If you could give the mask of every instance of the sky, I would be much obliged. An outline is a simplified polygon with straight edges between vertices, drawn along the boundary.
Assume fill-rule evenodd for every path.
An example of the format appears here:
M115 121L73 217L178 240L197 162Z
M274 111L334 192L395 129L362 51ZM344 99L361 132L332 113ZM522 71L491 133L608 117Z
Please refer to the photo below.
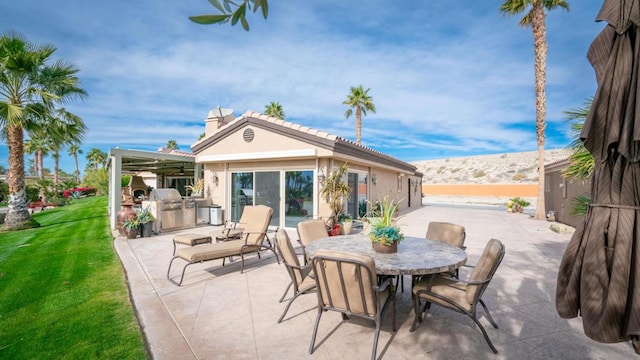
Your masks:
M118 148L154 151L172 139L186 152L204 130L204 121L209 110L219 106L233 109L236 117L248 110L263 112L269 102L278 101L284 108L286 120L355 140L355 119L345 117L346 105L342 104L354 85L369 88L377 113L368 112L362 124L362 144L406 161L536 150L533 39L531 29L518 26L521 16L504 16L499 10L502 0L445 0L381 2L377 0L269 1L269 17L265 21L259 13L247 16L252 30L245 32L240 25L200 25L189 21L188 16L217 13L207 0L160 1L156 0L60 1L29 0L0 2L0 30L17 30L34 44L52 44L58 48L51 59L65 59L80 69L81 86L90 94L84 101L66 104L67 110L81 117L89 129L81 146L80 171L84 169L90 148ZM595 74L586 57L589 45L606 24L594 22L602 1L569 1L570 12L557 9L547 15L547 116L546 149L565 148L572 138L563 112L580 107L596 92ZM61 157L61 168L71 174L74 170L73 159L64 153ZM0 165L8 168L8 148L0 145ZM53 169L53 160L46 158L44 166Z

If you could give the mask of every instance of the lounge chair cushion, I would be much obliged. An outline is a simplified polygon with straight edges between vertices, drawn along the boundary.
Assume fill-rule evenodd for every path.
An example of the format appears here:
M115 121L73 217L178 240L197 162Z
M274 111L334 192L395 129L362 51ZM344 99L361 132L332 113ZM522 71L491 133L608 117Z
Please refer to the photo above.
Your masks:
M185 234L181 234L174 236L173 241L175 243L192 246L199 244L208 243L212 242L211 236L207 235L191 233L187 233Z
M176 256L182 258L182 259L191 263L224 258L226 257L240 255L241 249L244 244L244 240L234 240L226 242L213 244L208 244L195 247L183 248L177 251ZM244 252L256 251L255 246L248 246Z

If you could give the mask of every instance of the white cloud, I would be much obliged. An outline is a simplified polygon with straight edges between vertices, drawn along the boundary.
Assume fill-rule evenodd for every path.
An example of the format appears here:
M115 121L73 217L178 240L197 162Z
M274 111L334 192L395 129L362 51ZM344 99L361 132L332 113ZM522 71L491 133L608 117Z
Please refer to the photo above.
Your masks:
M205 0L173 4L147 0L131 3L122 1L61 3L52 8L42 1L0 5L0 20L37 42L45 41L57 44L60 54L78 66L90 97L86 102L71 106L91 128L86 141L88 147L137 146L147 148L163 146L170 137L182 144L194 141L203 130L203 120L209 109L218 105L235 108L237 116L248 109L262 111L269 101L280 101L289 120L354 138L353 120L345 121L343 101L351 86L362 84L370 89L379 112L366 116L363 142L400 158L404 148L431 158L431 151L448 154L535 150L532 31L517 27L517 19L500 16L497 3L471 0L456 2L432 1L421 3L403 1L387 5L338 1L283 3L272 1L269 20L253 15L249 34L238 27L195 25L185 17L214 11ZM561 111L578 106L595 91L595 81L585 56L588 45L602 26L593 22L598 5L575 3L570 13L549 15L548 114L550 130L563 136L549 140L555 143L566 136ZM20 14L17 19L6 14Z

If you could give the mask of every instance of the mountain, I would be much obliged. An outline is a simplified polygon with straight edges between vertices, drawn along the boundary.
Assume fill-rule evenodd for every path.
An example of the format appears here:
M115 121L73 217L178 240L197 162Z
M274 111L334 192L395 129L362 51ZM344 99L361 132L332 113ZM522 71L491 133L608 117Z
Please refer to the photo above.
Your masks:
M527 184L536 183L538 179L537 164L537 151L522 152L454 158L415 161L411 162L424 174L423 184ZM570 153L567 149L545 150L545 165L567 158Z

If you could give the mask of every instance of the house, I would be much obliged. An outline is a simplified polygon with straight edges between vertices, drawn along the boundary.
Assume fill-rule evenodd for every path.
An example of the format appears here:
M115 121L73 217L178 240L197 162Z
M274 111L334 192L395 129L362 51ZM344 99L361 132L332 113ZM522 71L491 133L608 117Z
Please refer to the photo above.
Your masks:
M250 111L235 119L229 109L216 109L210 111L205 123L205 137L191 146L197 164L202 166L205 184L204 197L221 206L226 220L238 220L245 205L264 204L274 208L271 226L293 227L306 217L319 217L332 215L327 202L319 195L323 180L342 164L348 164L347 182L353 191L346 203L346 211L354 218L360 218L370 210L370 204L387 196L394 200L402 200L400 209L421 207L422 193L422 174L418 172L415 166L368 147L338 136Z
M109 210L111 226L114 230L122 200L120 179L123 173L140 175L147 174L145 181L155 176L154 188L176 188L184 198L188 195L184 186L204 179L203 200L208 204L220 206L224 220L238 221L245 205L268 205L275 211L270 225L294 228L299 221L309 217L326 217L332 215L327 201L319 195L324 179L345 162L348 167L347 182L353 191L345 203L345 210L355 219L363 217L371 208L371 204L387 196L392 200L401 200L400 209L421 207L422 201L422 175L415 166L368 147L338 136L250 111L235 119L230 109L218 109L211 110L205 122L205 137L191 146L193 153L163 150L152 152L114 148L109 152ZM185 219L182 224L202 224L199 219Z
M570 164L569 159L565 159L545 165L545 205L547 213L553 212L555 220L556 221L575 227L582 221L583 216L572 214L572 210L575 206L575 199L581 196L590 196L591 186L591 180L578 180L565 178L562 173Z

